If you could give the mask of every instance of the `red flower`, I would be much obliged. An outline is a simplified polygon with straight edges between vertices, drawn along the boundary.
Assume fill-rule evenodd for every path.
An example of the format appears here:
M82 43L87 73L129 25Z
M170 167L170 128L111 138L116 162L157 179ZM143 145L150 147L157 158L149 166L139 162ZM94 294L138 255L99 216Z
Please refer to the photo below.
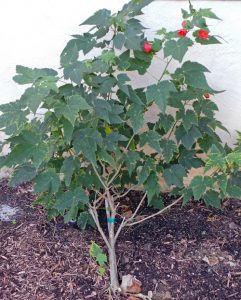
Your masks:
M178 29L177 35L180 37L185 37L187 35L188 31L189 30L184 29L180 29L179 31Z
M209 98L210 100L210 94L209 93L205 93L204 96L204 98L208 100Z
M152 50L152 46L150 42L144 42L143 49L145 53L149 54Z
M208 38L209 34L209 32L205 30L202 30L202 29L198 31L198 35L201 40L206 40Z
M186 22L188 21L184 20L181 25L182 25L183 28L185 28L185 25L188 23Z

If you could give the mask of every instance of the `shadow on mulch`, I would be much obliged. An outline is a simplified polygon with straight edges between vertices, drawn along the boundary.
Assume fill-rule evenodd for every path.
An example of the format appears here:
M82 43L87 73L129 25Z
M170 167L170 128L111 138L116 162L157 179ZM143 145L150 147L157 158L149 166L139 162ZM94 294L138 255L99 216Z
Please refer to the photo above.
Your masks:
M191 203L184 208L176 207L167 213L150 221L125 230L120 237L117 250L119 259L120 276L127 274L134 274L143 284L143 292L155 291L157 295L164 295L163 291L168 291L169 299L178 300L241 300L241 206L240 201L228 200L222 211L210 210L198 203ZM0 186L0 204L7 204L14 207L20 207L24 213L18 216L14 222L0 222L0 299L45 300L57 299L70 300L103 300L108 299L108 276L100 277L97 272L98 268L95 263L89 256L89 247L91 240L95 240L98 244L103 245L98 233L92 229L83 232L58 222L48 222L45 212L39 207L32 205L34 197L31 184L26 184L16 188L9 188L6 181L1 181ZM128 209L133 209L141 196L139 192L131 192L125 201L133 200ZM141 212L146 215L152 213L151 209L143 207ZM161 296L157 296L156 300L162 300ZM172 199L166 199L167 203Z

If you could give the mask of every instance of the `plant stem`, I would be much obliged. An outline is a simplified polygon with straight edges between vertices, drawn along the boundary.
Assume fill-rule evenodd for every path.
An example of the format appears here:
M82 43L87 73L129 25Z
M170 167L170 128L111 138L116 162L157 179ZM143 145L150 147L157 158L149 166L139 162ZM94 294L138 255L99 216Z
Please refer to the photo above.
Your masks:
M117 241L118 237L122 230L126 225L126 222L125 217L124 217L121 224L120 225L115 235L115 243Z
M91 163L94 171L101 183L106 190L108 190L108 188L104 181L102 179L95 166L93 163Z
M113 181L114 181L119 174L120 170L121 172L122 165L121 163L116 172L107 184L108 188L110 186ZM135 134L133 134L124 150L127 151L131 143L135 136Z
M109 264L111 287L112 291L115 292L119 287L118 275L117 268L116 249L115 248L116 241L115 236L115 222L113 222L109 223L107 219L108 224L109 242L110 246L108 250L109 254ZM109 217L114 220L115 220L117 207L115 207L114 200L108 189L107 192L106 205L108 202L108 208L107 206L106 214L107 218ZM111 211L109 211L109 206L111 209Z
M118 290L119 289L119 285L117 267L116 251L115 246L115 242L116 242L115 238L114 227L114 223L109 223L108 225L109 241L103 230L99 222L99 219L97 211L95 207L93 207L89 206L89 211L94 220L98 230L100 233L108 249L109 261L110 281L111 290L114 292ZM111 218L114 218L116 214L115 211L110 212L106 210L107 218L109 214L111 214ZM107 202L111 201L111 199L107 198Z
M112 291L115 292L119 289L119 284L117 268L117 264L116 253L115 244L113 244L108 250L109 258L109 262L110 280L110 286Z
M146 191L142 198L137 207L134 213L131 218L127 220L127 223L131 222L135 217L137 214L141 206L146 198L147 194L147 193Z
M89 206L89 211L91 215L94 220L98 230L100 233L104 241L108 248L109 249L111 247L109 242L99 222L99 219L98 214L96 208Z
M135 185L133 186L126 191L125 193L121 194L120 195L116 194L116 199L119 199L124 197L127 196L128 192L129 193L137 187L139 186L137 185Z
M167 137L167 140L169 140L171 136L171 135L173 132L178 122L179 121L175 121L175 122L172 127Z
M161 81L164 76L166 72L168 67L172 60L172 56L169 61L167 63L160 78L158 81L159 83Z
M171 207L175 205L182 200L183 196L182 196L179 198L171 204L167 206L158 212L149 216L148 216L141 220L128 224L126 225L129 226L133 226L148 220L163 213L167 210L171 208Z

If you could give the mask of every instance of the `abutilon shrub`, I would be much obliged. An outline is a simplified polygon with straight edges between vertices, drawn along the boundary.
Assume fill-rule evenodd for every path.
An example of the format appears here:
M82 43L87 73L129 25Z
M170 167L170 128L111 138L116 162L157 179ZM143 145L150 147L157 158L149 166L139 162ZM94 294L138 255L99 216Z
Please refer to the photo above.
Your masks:
M182 10L181 28L171 32L164 28L158 28L154 39L150 41L145 37L145 29L138 18L142 11L153 0L132 0L114 15L108 9L101 9L81 24L81 26L90 25L91 29L80 35L74 35L63 50L60 58L61 72L46 68L40 69L17 65L14 81L27 87L20 99L0 106L0 129L8 135L6 142L10 144L11 152L6 156L1 158L1 165L15 168L10 181L11 186L27 181L33 181L38 203L47 209L49 218L63 215L65 222L76 220L80 228L84 229L89 224L97 227L107 247L111 289L115 291L119 289L119 282L117 274L116 244L122 229L145 221L165 211L179 202L185 204L192 199L197 200L201 199L209 206L220 208L223 199L230 197L241 198L241 152L240 145L233 149L223 145L215 129L227 129L214 117L218 107L213 101L213 96L219 93L208 84L205 74L210 71L200 63L184 59L187 52L196 43L203 46L220 43L220 38L213 35L208 25L207 19L220 19L209 9L195 9L190 2L189 11ZM140 188L143 192L142 199L129 218L122 216L120 224L115 223L121 202L131 189ZM146 74L153 60L159 56L164 57L164 61L159 60L161 72L155 83L135 89L131 83L132 76L137 73L141 76ZM165 207L161 195L160 177L169 186L170 194L176 196L176 200ZM141 206L145 202L158 210L155 214L141 219L137 219ZM92 244L91 254L99 261L101 273L107 260L96 244ZM158 108L158 116L156 120L147 123L143 131L145 114L154 103ZM183 183L192 168L204 167L204 175L194 176L188 185ZM99 210L104 208L106 213L107 231L103 229L99 219ZM172 73L169 68L172 61L177 61L179 65ZM85 56L97 49L99 54L90 59ZM43 118L39 118L37 111L44 108ZM151 152L144 151L147 145L151 148Z

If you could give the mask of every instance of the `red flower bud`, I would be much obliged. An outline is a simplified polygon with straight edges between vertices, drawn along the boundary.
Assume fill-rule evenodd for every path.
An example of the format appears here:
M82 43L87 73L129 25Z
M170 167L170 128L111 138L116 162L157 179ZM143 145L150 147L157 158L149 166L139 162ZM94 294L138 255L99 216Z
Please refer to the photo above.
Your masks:
M152 50L152 46L150 42L144 42L143 49L145 53L149 54Z
M189 30L184 29L180 29L179 31L178 29L177 35L180 37L185 37L187 35L188 31Z
M202 29L198 31L198 35L201 40L206 40L208 38L209 34L209 32L205 30L202 30Z
M188 21L184 20L181 25L182 25L183 28L185 28L185 25L188 23L186 22Z
M205 93L204 96L204 98L208 100L209 98L210 100L210 94L209 93Z

